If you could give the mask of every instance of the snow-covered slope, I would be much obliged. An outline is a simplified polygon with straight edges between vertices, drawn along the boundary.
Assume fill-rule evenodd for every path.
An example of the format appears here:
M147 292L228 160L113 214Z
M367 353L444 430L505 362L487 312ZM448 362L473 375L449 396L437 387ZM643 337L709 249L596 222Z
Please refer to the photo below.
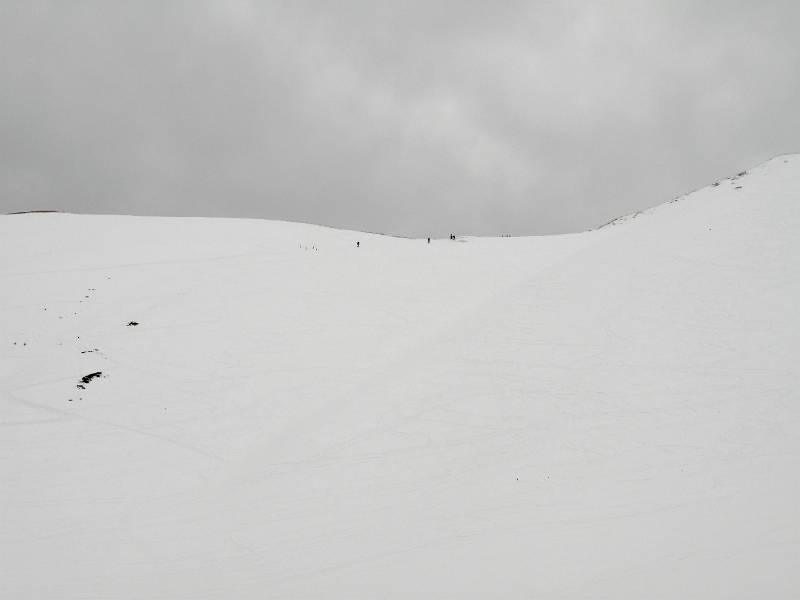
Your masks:
M0 596L4 598L785 598L800 595L800 234L800 156L783 156L740 176L595 231L554 237L440 240L406 240L282 222L49 215L0 216Z

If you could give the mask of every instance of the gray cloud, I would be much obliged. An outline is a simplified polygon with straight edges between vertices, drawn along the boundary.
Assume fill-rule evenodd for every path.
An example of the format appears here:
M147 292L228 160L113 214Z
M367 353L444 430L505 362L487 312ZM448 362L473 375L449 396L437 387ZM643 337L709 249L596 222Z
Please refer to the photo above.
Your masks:
M519 2L352 0L334 3L297 0L290 2L6 2L0 3L0 211L46 208L84 212L277 218L412 235L442 235L452 231L481 234L562 232L592 227L618 214L653 205L778 153L799 151L800 45L795 32L800 6L794 1L618 2Z

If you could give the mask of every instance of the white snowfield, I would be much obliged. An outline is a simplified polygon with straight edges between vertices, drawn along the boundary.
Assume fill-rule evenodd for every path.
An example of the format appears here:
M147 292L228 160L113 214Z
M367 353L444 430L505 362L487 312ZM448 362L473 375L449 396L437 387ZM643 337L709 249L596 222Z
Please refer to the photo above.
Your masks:
M800 582L800 156L780 156L745 174L592 232L551 237L412 240L271 221L31 214L0 217L0 593L2 599L374 598L799 598Z

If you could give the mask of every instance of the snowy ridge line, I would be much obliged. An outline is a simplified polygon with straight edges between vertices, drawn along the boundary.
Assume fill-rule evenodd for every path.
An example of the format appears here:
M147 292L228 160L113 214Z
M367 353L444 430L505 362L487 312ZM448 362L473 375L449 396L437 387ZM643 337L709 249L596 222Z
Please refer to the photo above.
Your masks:
M630 221L636 219L639 215L652 214L658 209L670 204L682 201L688 197L697 193L719 185L721 181L733 181L741 177L742 173L747 174L751 173L766 166L771 163L780 159L793 158L800 156L798 153L785 153L783 154L778 154L759 163L755 166L745 170L737 172L737 175L725 177L712 184L703 185L673 198L644 209L634 211L614 218L598 226L591 228L585 231L596 231L616 224Z

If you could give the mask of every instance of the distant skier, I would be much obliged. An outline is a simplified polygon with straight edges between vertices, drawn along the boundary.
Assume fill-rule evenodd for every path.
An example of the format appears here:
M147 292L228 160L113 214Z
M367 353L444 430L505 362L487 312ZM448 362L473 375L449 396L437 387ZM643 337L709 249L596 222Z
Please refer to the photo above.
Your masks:
M357 248L360 247L360 241L357 241L356 246L357 244Z
M429 236L427 239L427 243L430 244L431 239Z

